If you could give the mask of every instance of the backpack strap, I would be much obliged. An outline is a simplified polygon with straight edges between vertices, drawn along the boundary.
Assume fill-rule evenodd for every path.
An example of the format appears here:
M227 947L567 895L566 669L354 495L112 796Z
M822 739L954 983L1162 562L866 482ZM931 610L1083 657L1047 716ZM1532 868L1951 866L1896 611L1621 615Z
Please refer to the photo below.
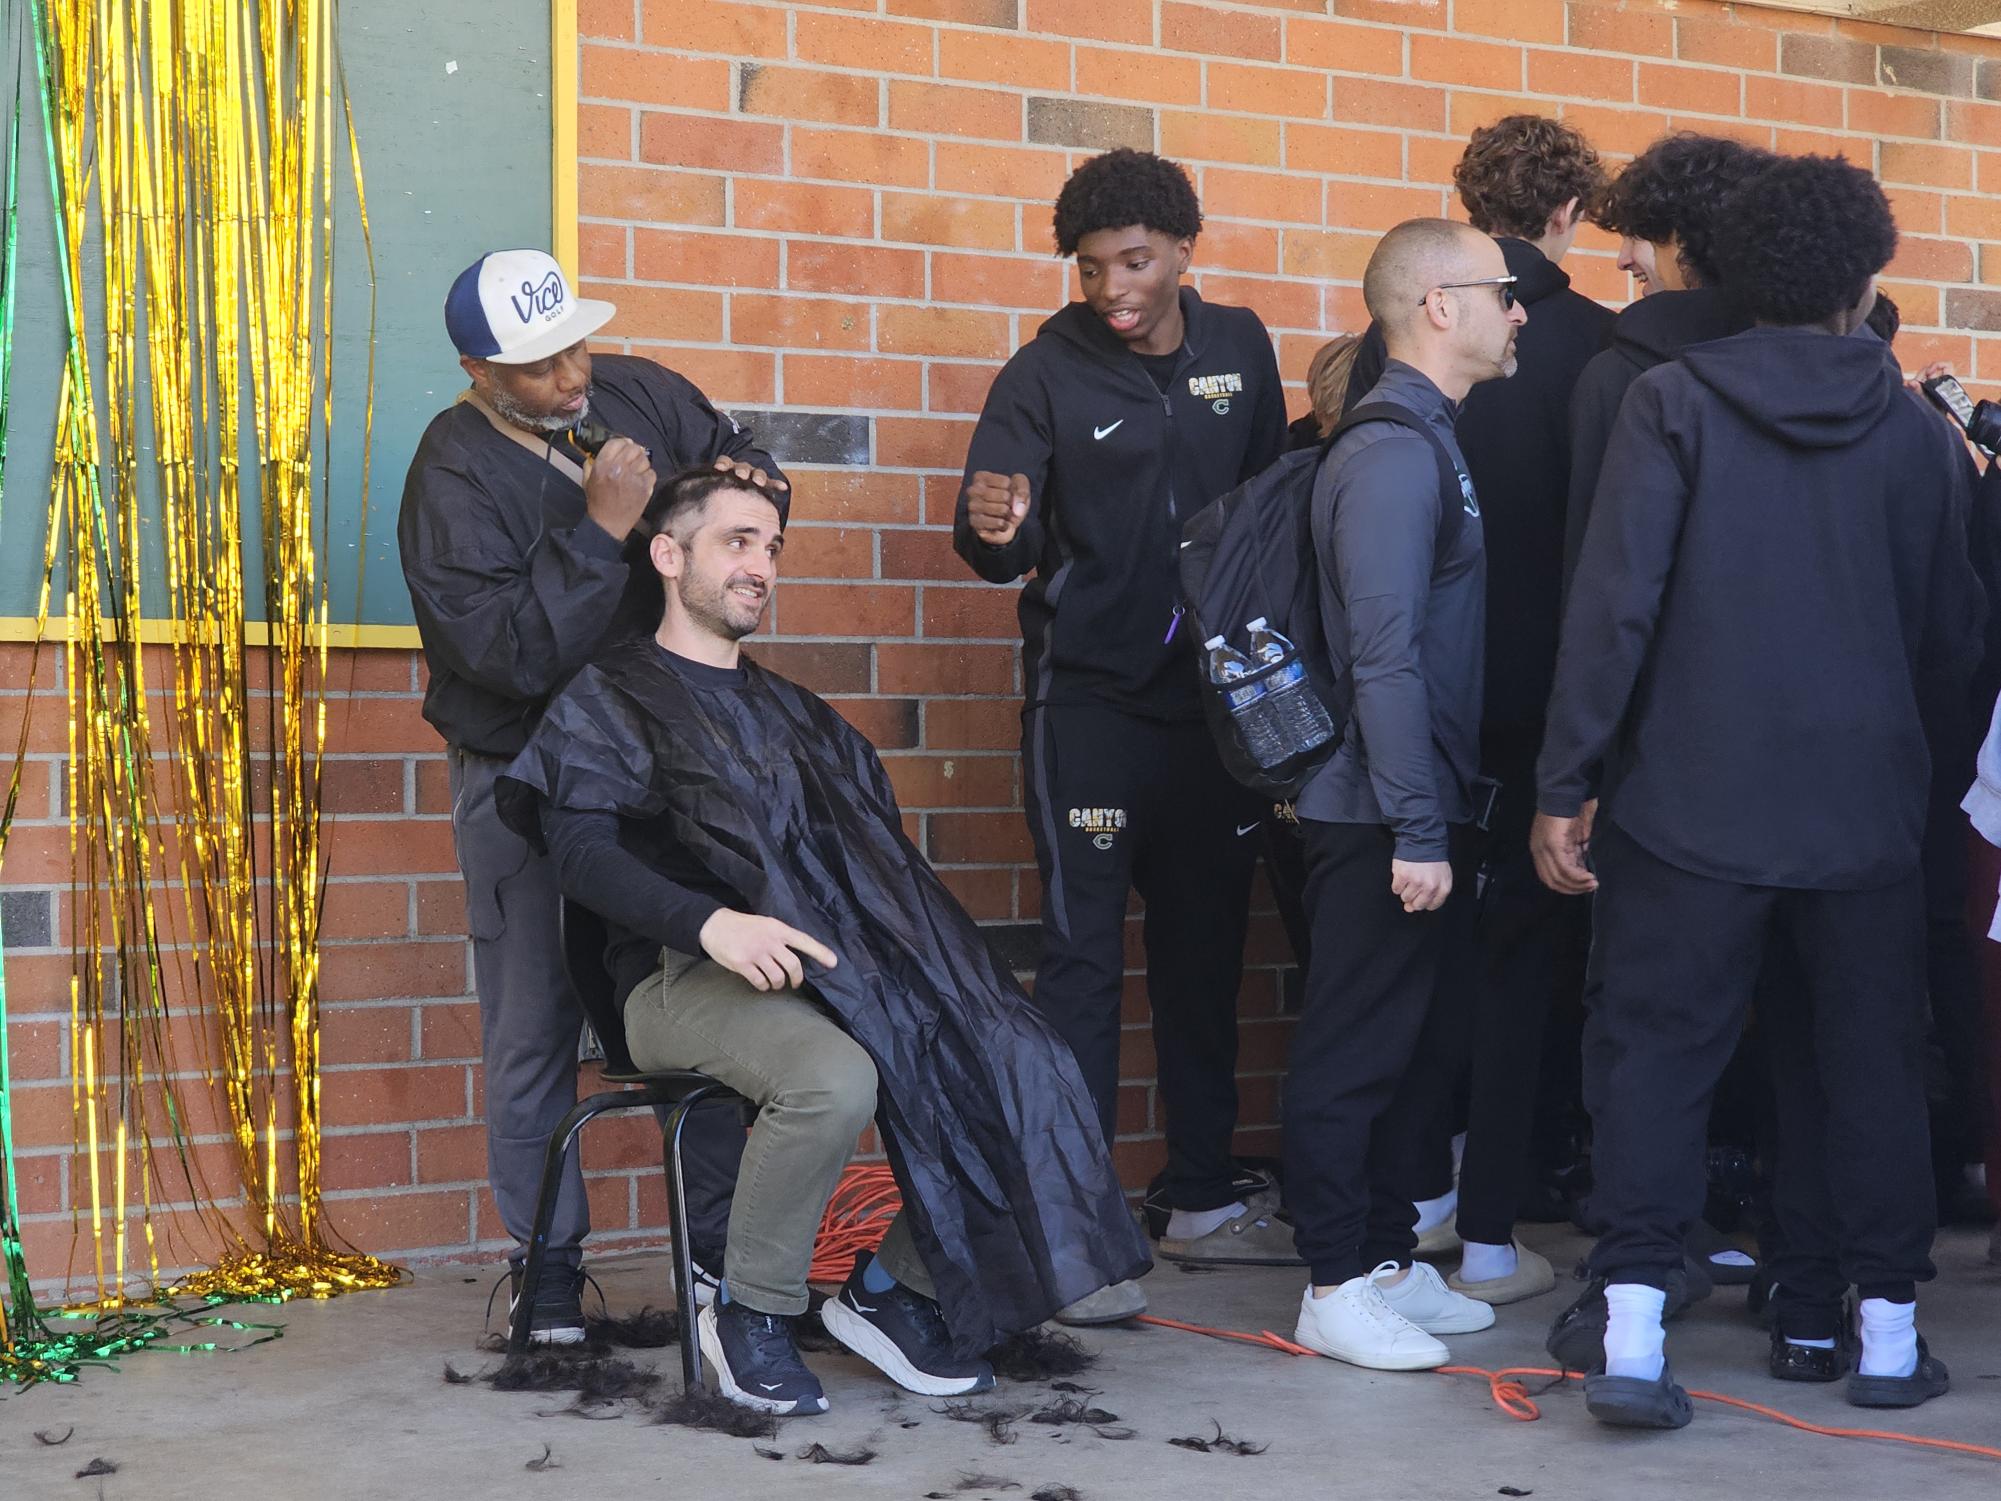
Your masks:
M1346 432L1370 422L1392 423L1421 435L1433 449L1438 471L1441 510L1437 538L1437 551L1443 553L1456 542L1466 520L1465 495L1471 487L1471 480L1458 466L1438 434L1414 411L1393 402L1375 401L1350 409L1323 441L1322 459Z

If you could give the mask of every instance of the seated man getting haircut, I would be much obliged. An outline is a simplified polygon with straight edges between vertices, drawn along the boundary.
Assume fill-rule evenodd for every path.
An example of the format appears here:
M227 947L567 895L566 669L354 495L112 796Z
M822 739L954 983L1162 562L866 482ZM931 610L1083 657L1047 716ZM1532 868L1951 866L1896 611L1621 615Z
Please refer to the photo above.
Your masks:
M877 1122L907 1207L820 1315L830 1334L911 1391L958 1395L993 1384L980 1351L1148 1264L1087 1090L1071 1056L907 837L885 770L868 742L816 696L740 657L739 644L765 617L784 544L782 498L734 474L689 470L661 485L637 529L665 594L658 630L603 655L558 696L501 787L509 823L550 848L564 893L607 918L631 1057L644 1069L699 1069L758 1107L730 1215L722 1297L702 1314L698 1336L728 1398L776 1413L821 1413L828 1401L794 1345L790 1322L807 1308L807 1272L824 1207L863 1127Z

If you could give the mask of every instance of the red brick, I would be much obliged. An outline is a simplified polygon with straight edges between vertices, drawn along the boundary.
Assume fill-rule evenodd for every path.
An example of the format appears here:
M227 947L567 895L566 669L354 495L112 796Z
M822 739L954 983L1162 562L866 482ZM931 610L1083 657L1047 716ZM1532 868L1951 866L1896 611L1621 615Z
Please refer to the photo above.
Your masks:
M949 253L941 250L931 255L931 297L935 302L1046 310L1062 304L1066 268L1048 257L1000 256Z
M411 888L408 882L390 882L339 880L326 884L321 926L323 940L400 937L409 933Z
M1726 70L1682 67L1643 63L1639 67L1638 101L1642 104L1674 111L1677 115L1689 113L1735 115L1739 113L1741 102L1741 75Z
M1161 154L1181 161L1224 161L1253 165L1278 166L1281 149L1281 122L1274 120L1243 117L1226 117L1197 112L1162 111L1159 120L1159 138Z
M473 1002L443 1004L431 1004L418 1007L421 1056L427 1061L479 1059L481 1049L480 1024L477 1004Z
M1214 221L1205 223L1202 236L1198 243L1197 255L1202 265L1255 273L1276 271L1278 264L1279 232L1273 227L1244 223ZM1293 131L1311 128L1299 125L1287 125L1288 141Z
M972 423L957 419L883 416L876 421L876 463L882 467L948 469L955 475L960 471L973 428Z
M782 574L787 580L868 578L874 576L874 532L864 528L851 529L801 524L788 530L782 562Z
M1293 17L1287 20L1284 60L1291 64L1343 73L1398 75L1403 70L1403 36L1398 30Z
M1202 171L1202 196L1205 213L1226 217L1316 225L1322 220L1322 182L1307 175L1258 172L1210 166Z
M925 271L923 252L868 245L793 240L787 243L785 282L789 289L823 293L844 293L862 297L914 299L924 297Z
M944 29L937 32L939 77L981 82L999 83L1022 89L1068 91L1071 75L1069 46L1060 42Z
M1518 89L1523 87L1524 51L1521 47L1455 37L1414 34L1410 39L1410 77L1417 79L1485 89Z
M1375 246L1377 237L1371 235L1288 230L1285 235L1282 260L1283 271L1288 276L1359 281Z
M999 639L1016 639L1020 633L1015 610L1015 589L986 586L962 587L933 587L924 590L922 635L926 638L956 638L979 637Z
M779 274L779 241L743 234L689 232L641 227L634 229L633 272L638 281L736 287L776 288Z
M1210 62L1207 66L1207 107L1213 110L1235 111L1313 120L1327 117L1329 93L1327 75L1317 70Z
M1447 0L1334 0L1333 11L1335 15L1359 21L1383 22L1396 27L1425 27L1444 30L1448 23Z
M746 64L742 86L742 112L791 120L817 120L823 124L849 124L856 127L882 124L882 86L871 76L849 72L821 72L815 68L775 68L769 64ZM663 160L650 151L647 160Z
M837 698L829 700L831 706L879 751L911 748L917 743L918 705L914 699ZM911 829L911 819L905 818L906 832Z
M465 1189L330 1195L327 1209L338 1218L345 1239L379 1252L388 1253L464 1244L471 1222L471 1197Z
M1110 42L1152 44L1156 41L1154 26L1154 0L1094 0L1088 4L1079 4L1074 0L1023 0L1023 30L1035 33L1087 38Z
M758 179L740 178L733 184L732 221L739 227L854 238L871 238L874 225L873 194L862 188Z
M964 248L1014 249L1016 241L1016 210L1014 205L953 196L882 192L882 235L885 240Z
M1568 98L1577 97L1621 102L1633 100L1635 63L1626 58L1531 49L1527 54L1527 88L1534 93Z
M581 48L580 91L581 99L655 105L684 110L727 112L731 104L731 62L722 58L693 58L628 47L597 46L586 44Z
M801 10L795 17L795 49L800 60L877 73L902 73L929 76L932 72L934 28L901 22L830 15Z
M1888 275L1926 281L1963 282L1972 279L1973 258L1970 246L1959 241L1925 238L1907 234L1900 237L1897 253ZM1900 336L1899 353L1905 359L1910 358Z
M978 807L1012 809L1018 800L1016 777L1017 757L1008 754L969 755L904 754L889 759L886 764L901 805L906 808L950 809Z
M888 578L921 580L958 579L965 575L965 567L953 551L951 533L942 527L924 530L896 530L881 532L882 576ZM977 690L954 686L954 676L941 665L938 681L929 691L968 692Z
M884 352L959 357L1003 357L1012 351L1007 319L1001 314L962 309L921 306L881 306L877 312L877 347Z
M783 171L783 130L780 125L646 110L640 122L640 159L645 162L746 173L779 173Z
M322 1159L322 1186L326 1192L370 1191L386 1187L408 1186L411 1182L411 1133L407 1131L382 1132L323 1136Z
M1023 107L1021 95L997 90L895 80L890 83L888 124L892 129L1015 142L1023 140Z
M1025 821L1018 813L935 813L926 818L926 856L935 863L989 863L997 859L1025 861L1033 858L1033 848ZM931 700L927 712L935 717L946 700Z
M452 872L456 870L456 854L448 819L391 819L371 820L337 819L330 822L323 847L328 851L330 874L374 876Z
M794 482L793 519L911 524L919 521L920 495L918 480L914 475L852 470L802 471L789 473Z
M323 1081L324 1123L329 1126L383 1125L417 1121L467 1119L468 1068L459 1064L418 1065L327 1070Z
M1367 230L1379 234L1408 219L1418 217L1437 217L1442 211L1441 196L1436 189L1331 181L1326 186L1326 221L1330 228Z
M653 359L694 382L713 402L723 405L769 405L776 400L776 356L769 352L717 347L659 346L635 342L631 353Z
M1626 156L1637 155L1670 130L1667 114L1623 108L1566 104L1560 110L1563 121L1581 131L1601 153Z
M981 868L967 869L946 868L938 871L940 878L968 913L979 921L1003 920L1014 916L1013 899L1013 877L1010 871ZM890 762L893 777L895 764L903 758L893 758Z
M926 373L926 410L937 413L977 413L981 411L999 368L998 364L932 363Z
M1670 12L1657 9L1643 0L1628 4L1569 4L1567 42L1570 47L1593 51L1669 57L1675 53L1674 18Z
M738 293L732 296L730 308L730 339L742 344L779 346L785 348L867 349L870 339L870 317L867 309L847 300L808 298L797 296L766 296Z
M721 176L708 176L643 167L587 165L579 169L580 212L587 217L685 225L721 225L725 218L725 179Z
M1040 205L1052 202L1071 169L1065 152L1034 147L988 146L956 141L941 141L935 144L934 185L942 193L969 193L1025 199Z
M635 40L637 35L635 20L636 8L632 0L579 0L577 15L578 32L582 37L621 40Z
M1019 0L887 0L887 11L892 15L951 21L969 25L992 27L1013 27L1018 24ZM959 34L947 31L940 36Z
M585 281L579 289L587 296L605 298L615 303L618 312L609 328L610 336L639 339L674 338L721 342L723 305L720 293L627 284L604 284Z
M933 698L924 702L924 745L929 749L1003 750L1018 747L1020 739L1020 706L1010 700Z
M445 940L422 942L346 944L325 944L321 953L320 988L323 1000L330 1002L396 997L446 997L464 994L467 987L466 948L463 943Z
M1968 101L1952 100L1945 103L1947 138L1954 141L1989 147L2001 146L2001 105L1973 103ZM1886 96L1901 100L1909 96ZM1906 131L1898 133L1915 134L1919 132ZM1853 100L1851 96L1851 115L1853 111Z
M785 397L788 404L815 409L850 407L877 410L917 410L923 403L924 366L919 360L788 353L783 356Z
M1840 127L1845 114L1843 90L1836 86L1753 76L1745 80L1744 112L1747 117L1805 126Z
M1314 283L1262 278L1244 278L1208 273L1201 278L1202 293L1206 300L1254 308L1269 328L1320 328L1321 288Z
M795 124L791 128L791 176L801 179L833 179L877 186L926 187L930 179L930 147L925 140L875 131L820 129Z
M484 1183L488 1176L487 1133L483 1124L422 1127L414 1131L416 1166L415 1181L424 1184L464 1183Z
M1421 131L1442 131L1446 126L1446 100L1438 89L1369 78L1336 77L1332 84L1332 119Z
M684 51L713 53L732 58L785 56L787 48L787 16L783 10L767 6L714 0L644 0L641 34L647 42Z
M1778 34L1772 30L1749 21L1711 19L1682 15L1676 18L1676 55L1683 60L1754 71L1770 72L1776 70L1778 59Z
M1202 65L1195 60L1134 49L1103 49L1079 46L1074 53L1074 92L1083 96L1195 106L1202 99Z
M750 655L763 666L821 695L868 693L871 688L871 648L867 644L759 640ZM832 528L795 527L788 533L788 557L806 536L817 534L843 535ZM859 531L852 535L867 543L873 534ZM807 572L787 568L788 578Z
M1878 170L1883 182L1953 189L1970 189L1973 185L1973 153L1962 148L1887 140L1880 147Z
M777 592L775 628L789 635L859 638L911 636L915 621L915 590L905 585L832 585L786 582Z
M1281 51L1281 24L1279 18L1213 9L1179 0L1164 0L1160 16L1161 46L1166 50L1193 53L1208 57L1229 56L1276 62Z
M629 246L631 233L627 227L585 222L578 225L578 271L583 276L600 279L627 279L630 274Z

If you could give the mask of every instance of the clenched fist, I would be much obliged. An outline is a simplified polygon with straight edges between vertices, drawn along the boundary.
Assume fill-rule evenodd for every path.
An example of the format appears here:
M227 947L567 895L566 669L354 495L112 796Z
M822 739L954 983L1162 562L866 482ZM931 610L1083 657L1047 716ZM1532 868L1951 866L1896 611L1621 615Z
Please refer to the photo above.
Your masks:
M1002 546L1012 541L1027 513L1030 501L1029 481L1023 473L1006 476L984 471L974 472L966 488L968 519L974 533L983 542L992 546Z

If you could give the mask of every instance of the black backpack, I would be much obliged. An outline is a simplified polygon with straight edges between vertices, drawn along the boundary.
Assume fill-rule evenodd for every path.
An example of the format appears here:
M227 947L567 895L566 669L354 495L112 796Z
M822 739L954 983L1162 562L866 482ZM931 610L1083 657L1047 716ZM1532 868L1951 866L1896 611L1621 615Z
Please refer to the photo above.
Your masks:
M1204 713L1227 770L1243 785L1277 800L1293 799L1340 745L1349 706L1348 686L1331 660L1322 626L1312 508L1315 477L1329 450L1346 432L1367 422L1388 421L1420 433L1433 447L1438 465L1441 507L1437 547L1442 553L1456 541L1472 486L1439 438L1418 415L1395 403L1373 402L1352 409L1320 445L1285 454L1271 466L1196 513L1184 526L1179 575L1186 609L1195 630ZM1295 666L1304 668L1304 687L1325 711L1333 733L1293 747L1276 764L1265 764L1253 753L1231 708L1231 697ZM1294 645L1292 651L1225 685L1211 682L1202 643L1218 636L1248 657L1250 622L1260 618Z

